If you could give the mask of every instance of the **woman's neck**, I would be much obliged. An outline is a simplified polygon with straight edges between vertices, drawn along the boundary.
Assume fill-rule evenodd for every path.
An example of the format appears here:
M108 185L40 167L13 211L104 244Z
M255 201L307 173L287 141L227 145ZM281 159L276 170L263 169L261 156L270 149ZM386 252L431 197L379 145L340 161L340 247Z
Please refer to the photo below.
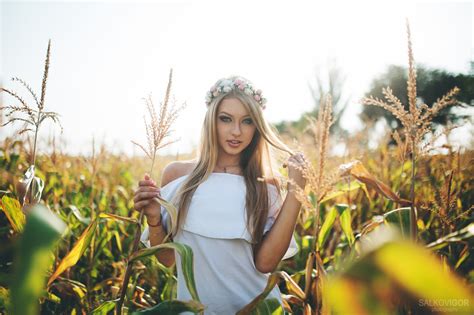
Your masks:
M233 157L223 157L221 156L217 159L215 167L214 172L220 172L237 174L241 174L242 172L240 165L240 157L237 158Z

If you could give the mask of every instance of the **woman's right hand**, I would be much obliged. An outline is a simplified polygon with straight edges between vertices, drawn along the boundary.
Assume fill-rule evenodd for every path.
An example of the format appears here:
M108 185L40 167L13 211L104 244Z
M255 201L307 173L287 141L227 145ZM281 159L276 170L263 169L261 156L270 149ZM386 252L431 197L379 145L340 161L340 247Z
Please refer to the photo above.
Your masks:
M134 208L138 211L143 211L144 214L149 222L153 221L154 224L161 222L161 205L154 197L161 196L160 192L160 188L156 186L156 184L146 173L143 180L139 181L139 186L134 194Z

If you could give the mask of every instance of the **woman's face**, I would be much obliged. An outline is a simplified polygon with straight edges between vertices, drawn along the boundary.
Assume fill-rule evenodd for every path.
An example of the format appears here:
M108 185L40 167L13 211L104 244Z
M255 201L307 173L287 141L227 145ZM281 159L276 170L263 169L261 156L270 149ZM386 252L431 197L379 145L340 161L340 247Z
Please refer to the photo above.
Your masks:
M246 108L238 98L227 98L222 100L218 108L217 117L217 134L219 146L219 152L231 155L238 155L249 145L255 133L256 127Z

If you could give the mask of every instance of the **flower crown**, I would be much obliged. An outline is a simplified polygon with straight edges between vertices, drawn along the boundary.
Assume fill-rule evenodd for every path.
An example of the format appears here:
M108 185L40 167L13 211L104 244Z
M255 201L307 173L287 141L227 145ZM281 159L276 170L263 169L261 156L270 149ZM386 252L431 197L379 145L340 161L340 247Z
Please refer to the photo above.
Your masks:
M206 104L208 107L214 98L221 94L226 94L234 90L239 90L248 95L253 97L254 100L260 105L263 110L267 107L265 105L267 101L262 95L261 89L255 90L252 85L249 81L242 77L231 77L218 80L209 90L206 95Z

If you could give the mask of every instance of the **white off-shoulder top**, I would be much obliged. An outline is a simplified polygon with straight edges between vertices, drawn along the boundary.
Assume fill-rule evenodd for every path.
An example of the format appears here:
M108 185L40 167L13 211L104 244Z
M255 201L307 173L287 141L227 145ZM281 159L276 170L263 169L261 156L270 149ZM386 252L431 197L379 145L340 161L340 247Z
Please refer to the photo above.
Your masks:
M206 306L205 314L234 314L263 291L266 285L269 275L260 272L256 269L253 259L250 234L246 226L246 213L245 208L246 186L243 176L225 173L212 173L207 180L197 188L192 198L184 225L174 238L174 242L185 244L192 248L194 259L194 272L196 287L201 302ZM275 186L268 184L268 189L270 209L266 224L264 228L264 234L270 230L280 211L283 201L279 195ZM192 300L183 278L180 255L175 252L178 279L177 300ZM161 196L169 202L188 175L176 179L161 188ZM298 252L298 247L293 236L283 259L290 258ZM161 211L164 230L168 232L170 224L166 210L162 207ZM148 247L150 246L148 226L141 235L141 241ZM269 298L275 297L281 302L281 294L277 285L269 294Z

